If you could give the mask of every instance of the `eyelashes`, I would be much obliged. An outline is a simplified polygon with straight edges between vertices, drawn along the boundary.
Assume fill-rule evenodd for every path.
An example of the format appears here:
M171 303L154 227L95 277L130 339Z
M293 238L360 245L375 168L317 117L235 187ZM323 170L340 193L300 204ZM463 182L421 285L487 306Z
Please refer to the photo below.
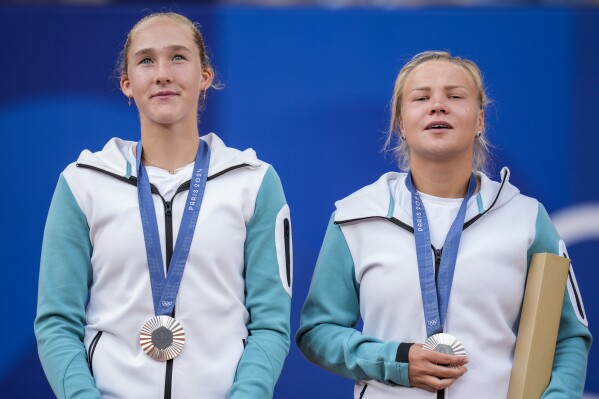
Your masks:
M148 57L145 57L138 62L138 65L150 65L154 63L154 60ZM187 60L188 59L184 56L180 54L176 54L171 58L171 62L172 61L178 62Z
M421 102L425 101L430 100L430 97L426 96L420 96L412 99L411 101L416 102ZM447 99L462 99L466 98L465 96L461 95L453 94L449 94L451 95L447 95Z

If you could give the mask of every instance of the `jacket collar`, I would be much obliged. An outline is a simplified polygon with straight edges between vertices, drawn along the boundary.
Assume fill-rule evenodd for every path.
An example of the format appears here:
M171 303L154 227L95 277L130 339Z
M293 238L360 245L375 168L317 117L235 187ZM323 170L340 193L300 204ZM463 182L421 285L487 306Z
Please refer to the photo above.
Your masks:
M412 227L412 217L411 194L405 184L407 173L390 172L383 175L375 182L361 189L347 197L335 203L336 207L335 222L339 223L369 218L394 218ZM466 220L470 220L478 215L498 208L506 204L519 193L518 189L509 182L510 171L505 166L501 171L501 182L497 182L490 179L483 173L477 172L476 176L480 183L480 190L470 201L466 215Z
M136 176L136 167L130 163L123 153L123 151L128 151L128 147L135 146L137 142L124 140L117 138L111 138L100 152L92 152L88 150L82 151L76 163L94 167L116 175L128 178L132 176ZM200 138L209 145L211 150L211 154L209 170L209 176L215 175L229 168L244 164L250 167L257 167L260 163L254 150L250 148L243 151L228 147L224 143L216 134L210 133Z

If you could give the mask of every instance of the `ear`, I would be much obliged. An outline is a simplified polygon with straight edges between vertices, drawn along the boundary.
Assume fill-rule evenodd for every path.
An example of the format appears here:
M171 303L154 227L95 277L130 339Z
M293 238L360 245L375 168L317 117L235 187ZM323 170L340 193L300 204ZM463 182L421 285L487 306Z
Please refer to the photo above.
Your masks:
M202 69L200 87L202 91L204 91L208 89L212 85L214 78L214 72L211 67L206 67Z
M121 90L125 96L129 98L133 97L133 95L132 91L130 87L130 81L127 76L121 76L120 82L120 86Z
M403 120L401 117L399 120L399 134L402 135L402 134L405 135L404 132L404 127Z
M484 131L485 123L484 112L485 111L481 109L479 112L478 125L476 132L480 132Z

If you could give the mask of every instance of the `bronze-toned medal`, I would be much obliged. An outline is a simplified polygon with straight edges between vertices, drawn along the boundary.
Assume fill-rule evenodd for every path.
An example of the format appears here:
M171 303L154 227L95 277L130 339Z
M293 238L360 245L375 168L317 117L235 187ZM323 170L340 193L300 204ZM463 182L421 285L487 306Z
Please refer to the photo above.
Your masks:
M166 361L172 359L181 353L185 342L185 333L181 324L174 318L168 316L161 315L152 318L145 323L142 328L140 334L140 344L144 352L153 359L159 361Z

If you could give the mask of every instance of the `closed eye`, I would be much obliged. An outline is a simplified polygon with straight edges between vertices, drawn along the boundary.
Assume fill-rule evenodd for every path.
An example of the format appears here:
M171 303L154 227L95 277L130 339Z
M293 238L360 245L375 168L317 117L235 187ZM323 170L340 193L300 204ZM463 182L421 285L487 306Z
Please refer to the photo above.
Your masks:
M424 101L428 100L429 97L423 96L419 97L417 97L412 100L414 101Z

